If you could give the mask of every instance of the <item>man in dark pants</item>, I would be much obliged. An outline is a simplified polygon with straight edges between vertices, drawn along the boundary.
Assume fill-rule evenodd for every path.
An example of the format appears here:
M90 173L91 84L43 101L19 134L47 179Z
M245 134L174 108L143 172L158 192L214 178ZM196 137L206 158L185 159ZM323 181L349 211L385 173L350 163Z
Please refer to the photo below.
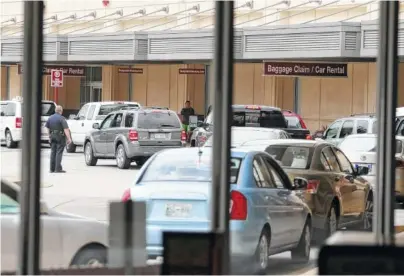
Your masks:
M71 137L69 128L66 119L62 115L63 109L59 104L55 110L55 114L51 115L45 125L48 130L49 134L49 141L51 146L50 167L50 172L61 173L67 172L63 170L61 164L64 149L66 145L71 143Z
M185 107L181 109L182 120L182 124L183 128L187 134L188 136L189 128L189 117L196 114L195 113L194 109L191 106L191 104L189 100L188 99L185 103Z

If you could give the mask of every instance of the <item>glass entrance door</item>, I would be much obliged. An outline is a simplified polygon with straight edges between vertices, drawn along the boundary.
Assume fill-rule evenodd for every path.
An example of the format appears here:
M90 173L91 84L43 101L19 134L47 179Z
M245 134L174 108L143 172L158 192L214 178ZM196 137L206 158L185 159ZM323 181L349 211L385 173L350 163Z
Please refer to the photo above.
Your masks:
M91 97L91 101L93 102L97 102L101 101L102 97L102 88L98 87L92 87L92 91L90 97Z

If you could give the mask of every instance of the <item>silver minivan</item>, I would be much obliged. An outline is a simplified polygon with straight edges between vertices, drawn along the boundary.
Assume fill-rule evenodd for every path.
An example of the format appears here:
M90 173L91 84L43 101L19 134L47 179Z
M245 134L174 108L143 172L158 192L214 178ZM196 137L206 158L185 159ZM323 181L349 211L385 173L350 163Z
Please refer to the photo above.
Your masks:
M153 154L163 149L183 147L186 145L186 134L182 127L181 122L176 112L170 110L150 108L131 108L133 109L121 110L110 113L100 124L96 123L93 126L93 130L86 134L84 145L84 153L85 161L88 166L95 166L99 159L116 159L117 166L121 169L129 169L131 162L136 162L138 166L142 166Z

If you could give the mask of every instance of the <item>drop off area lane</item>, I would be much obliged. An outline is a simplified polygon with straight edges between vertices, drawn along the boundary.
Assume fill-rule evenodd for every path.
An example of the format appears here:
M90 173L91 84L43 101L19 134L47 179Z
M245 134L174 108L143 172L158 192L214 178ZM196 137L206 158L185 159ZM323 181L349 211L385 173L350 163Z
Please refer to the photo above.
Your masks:
M115 160L99 160L97 166L89 167L85 165L82 149L78 147L78 152L74 153L65 153L63 157L63 168L68 172L65 174L53 174L49 173L49 148L43 147L41 155L41 163L42 170L41 179L41 188L42 197L49 207L62 212L66 212L87 217L95 218L99 220L108 221L109 209L109 201L120 200L124 190L131 185L138 171L138 167L134 163L129 170L121 170L116 167ZM267 274L274 275L297 275L306 273L316 267L317 249L313 247L311 255L310 262L304 265L291 262L289 252L276 255L271 257L270 268ZM1 149L1 177L13 181L19 181L21 177L21 149L8 149L2 146Z

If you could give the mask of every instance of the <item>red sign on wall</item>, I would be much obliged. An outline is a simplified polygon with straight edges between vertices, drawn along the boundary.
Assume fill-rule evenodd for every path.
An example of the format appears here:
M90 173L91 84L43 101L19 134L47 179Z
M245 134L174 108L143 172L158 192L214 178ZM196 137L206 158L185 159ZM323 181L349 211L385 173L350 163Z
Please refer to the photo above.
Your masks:
M63 87L63 70L51 70L51 87Z

